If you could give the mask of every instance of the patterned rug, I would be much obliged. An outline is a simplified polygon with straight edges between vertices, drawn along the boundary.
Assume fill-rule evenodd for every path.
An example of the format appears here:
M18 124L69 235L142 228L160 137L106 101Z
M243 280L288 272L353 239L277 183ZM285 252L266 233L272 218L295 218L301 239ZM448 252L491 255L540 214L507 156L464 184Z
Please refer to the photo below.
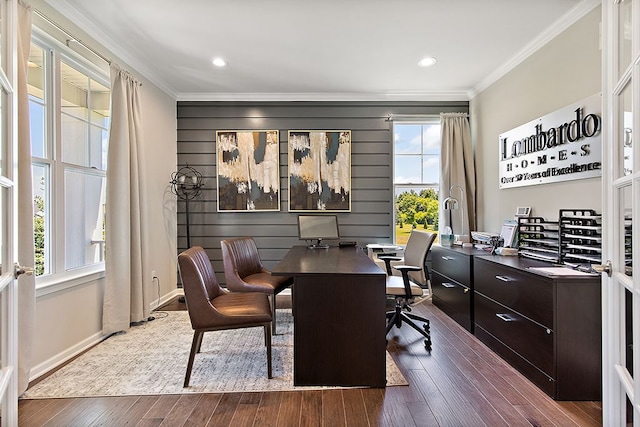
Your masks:
M21 398L26 399L102 396L261 391L280 391L312 388L293 386L293 322L290 310L278 310L278 334L272 338L273 379L267 379L266 356L262 327L205 333L200 353L195 358L189 388L183 388L184 377L193 334L187 311L169 311L166 317L161 317L162 313L156 313L156 319L134 327L126 332L115 334L27 390ZM387 352L387 386L408 385L407 381Z

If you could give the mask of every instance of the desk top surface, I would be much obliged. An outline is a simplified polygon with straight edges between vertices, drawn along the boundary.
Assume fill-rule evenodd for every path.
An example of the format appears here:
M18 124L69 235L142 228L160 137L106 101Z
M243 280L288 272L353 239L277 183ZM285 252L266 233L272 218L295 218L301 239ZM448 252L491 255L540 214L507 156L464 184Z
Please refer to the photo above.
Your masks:
M324 249L310 249L305 246L293 246L285 256L272 270L272 275L289 275L291 276L309 274L310 275L333 275L337 274L346 275L377 275L386 276L386 273L381 269L358 247L331 247Z

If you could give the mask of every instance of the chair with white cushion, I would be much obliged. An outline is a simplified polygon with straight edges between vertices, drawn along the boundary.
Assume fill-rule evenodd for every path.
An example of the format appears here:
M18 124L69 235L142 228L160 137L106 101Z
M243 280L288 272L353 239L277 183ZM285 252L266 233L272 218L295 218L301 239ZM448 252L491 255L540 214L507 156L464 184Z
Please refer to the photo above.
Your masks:
M392 256L379 256L378 259L384 260L387 272L386 294L395 299L395 309L386 313L387 323L387 333L395 326L399 328L405 323L417 331L425 337L425 347L431 352L430 323L428 319L410 313L412 305L432 298L432 292L428 268L426 263L428 254L437 234L414 229L411 233L405 249L404 258ZM391 261L402 261L402 264L391 266ZM399 271L401 276L392 275L392 269ZM423 322L422 328L415 322Z

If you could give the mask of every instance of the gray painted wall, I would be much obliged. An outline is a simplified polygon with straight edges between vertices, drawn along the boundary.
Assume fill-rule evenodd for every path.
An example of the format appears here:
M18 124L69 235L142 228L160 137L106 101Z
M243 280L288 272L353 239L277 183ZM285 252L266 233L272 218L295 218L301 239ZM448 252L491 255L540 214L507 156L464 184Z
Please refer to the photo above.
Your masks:
M297 212L288 212L287 134L289 130L352 130L351 213L337 213L342 240L355 240L361 245L376 242L390 242L392 238L392 141L390 115L438 115L442 112L468 112L468 102L399 102L395 103L339 102L190 102L178 102L177 139L178 167L189 165L203 174L205 188L201 196L190 204L190 230L191 244L204 247L212 261L220 282L224 283L220 246L220 239L250 235L255 239L265 266L269 269L280 260L291 246L305 244L297 239ZM215 136L217 130L266 130L279 129L280 149L281 212L217 212ZM178 253L186 248L185 203L178 201Z

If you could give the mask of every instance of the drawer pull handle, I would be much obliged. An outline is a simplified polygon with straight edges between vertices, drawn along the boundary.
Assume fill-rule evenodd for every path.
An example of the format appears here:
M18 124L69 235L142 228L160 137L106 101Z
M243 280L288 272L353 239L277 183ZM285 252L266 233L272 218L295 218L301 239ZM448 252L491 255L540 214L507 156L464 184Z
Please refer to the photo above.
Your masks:
M454 260L455 259L454 257L446 256L442 256L441 258L446 261Z
M468 294L470 290L468 289L470 288L464 288L463 293L467 294L467 292Z
M455 286L456 285L450 282L443 282L442 285L443 287L448 288L454 288Z
M510 322L518 320L512 317L507 314L497 313L496 316L502 320L506 322Z
M504 276L496 275L495 277L496 279L505 282L507 282L514 281L508 277Z

